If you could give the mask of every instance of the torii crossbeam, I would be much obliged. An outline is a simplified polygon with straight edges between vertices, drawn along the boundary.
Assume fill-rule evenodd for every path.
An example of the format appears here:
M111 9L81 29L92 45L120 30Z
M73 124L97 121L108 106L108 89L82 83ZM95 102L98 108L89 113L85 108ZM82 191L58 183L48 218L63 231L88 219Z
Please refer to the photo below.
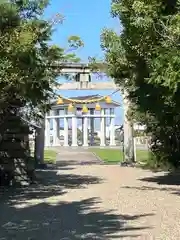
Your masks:
M65 74L76 74L76 79L70 82L62 83L61 85L61 82L58 86L54 87L59 90L114 90L118 89L117 85L113 82L115 81L107 82L108 81L104 82L102 79L100 82L92 82L91 79L91 74L93 73L91 69L88 64L84 63L67 63L63 65L61 65L60 63L59 68L60 73ZM58 65L54 67L58 68Z
M54 86L54 90L117 90L120 88L113 82L115 81L109 82L103 82L103 80L100 80L100 82L92 82L91 79L91 73L94 73L93 72L89 65L85 63L57 63L56 65L52 66L58 70L60 74L76 74L76 78L71 82L65 83L61 83L55 87ZM127 161L134 161L135 157L134 145L133 132L133 127L129 121L127 117L127 113L129 108L129 102L126 96L122 93L123 98L124 114L124 125L123 123L124 129L124 160ZM40 139L41 145L44 141L43 137L44 133L42 133ZM43 157L44 150L45 149L40 149L43 150L41 154Z
M56 67L60 66L59 67L60 73L73 74L71 73L77 74L75 80L71 82L59 84L56 88L56 89L61 90L115 90L115 91L119 89L120 90L118 85L114 84L113 78L111 82L103 82L103 79L98 82L92 82L91 79L91 73L93 73L92 69L90 68L89 64L85 63L71 63L59 64L57 63ZM128 119L127 115L129 107L129 101L125 93L122 93L123 98L124 116L124 125L123 123L124 129L124 160L127 161L134 161L135 159L135 154L136 156L134 145L133 131L133 127L132 125Z

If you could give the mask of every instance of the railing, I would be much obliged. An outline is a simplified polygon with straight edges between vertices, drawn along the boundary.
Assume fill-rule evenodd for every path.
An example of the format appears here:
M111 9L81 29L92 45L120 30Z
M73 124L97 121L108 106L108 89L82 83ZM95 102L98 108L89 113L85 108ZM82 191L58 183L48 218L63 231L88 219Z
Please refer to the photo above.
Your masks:
M148 137L135 137L136 146L137 145L144 145L148 146L150 142L150 138Z

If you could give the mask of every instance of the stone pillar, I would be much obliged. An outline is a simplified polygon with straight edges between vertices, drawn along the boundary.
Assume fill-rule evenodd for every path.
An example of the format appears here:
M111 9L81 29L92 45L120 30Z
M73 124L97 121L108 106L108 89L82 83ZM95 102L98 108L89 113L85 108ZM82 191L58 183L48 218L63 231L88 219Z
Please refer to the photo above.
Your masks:
M69 145L68 139L69 141L68 137L69 133L68 120L67 113L67 109L64 109L64 146L66 147L70 146Z
M45 122L45 147L50 147L51 143L50 145L50 119L47 119L46 117Z
M134 160L136 163L137 158L136 149L136 138L134 136L133 141L134 147L133 151L134 149Z
M87 116L84 116L83 123L83 146L86 147L88 146L88 120Z
M101 124L100 129L100 146L105 146L105 116L104 118L105 113L105 109L101 109L101 122L100 126Z
M40 128L37 129L36 134L36 142L35 146L36 150L36 155L35 153L36 161L37 163L44 164L44 154L45 138L45 119L44 119L40 121ZM50 131L50 128L49 129Z
M74 115L72 118L72 147L77 147L78 146L77 143L77 118L75 114Z
M115 142L115 118L111 116L110 119L110 146L115 146L116 145ZM113 115L114 114L114 110L112 107L110 110L110 115Z
M94 144L94 121L95 121L94 117L92 117L90 119L90 123L91 137L90 143L92 147ZM94 116L92 115L94 115L94 109L90 109L90 115Z
M106 129L107 121L107 117L105 117L104 120L104 127L105 125L104 129L105 141L105 147L107 145L106 142L106 136L107 138L106 133ZM106 115L106 110L108 109L104 109L104 115Z
M124 130L124 160L127 162L133 162L135 161L134 156L134 150L133 133L133 125L129 120L127 115L129 107L130 107L130 103L127 97L128 94L125 92L124 91L122 95L123 97L124 115L124 122L123 126Z
M53 146L58 146L59 144L59 139L58 134L59 136L58 132L59 134L59 123L58 125L59 118L54 118L53 121ZM58 110L54 110L53 115L56 116L58 115L59 111Z
M82 124L82 130L81 128L82 133L82 137L81 135L82 139L82 145L83 147L84 139L84 118L82 116L81 120Z
M88 72L83 72L85 73L80 73L79 76L79 88L82 89L88 89L88 85L90 78L89 80L90 76L90 73Z
M57 134L57 142L59 147L60 143L60 118L57 118L57 124L56 122L57 126L57 131L58 129ZM58 111L58 117L60 114L58 109Z

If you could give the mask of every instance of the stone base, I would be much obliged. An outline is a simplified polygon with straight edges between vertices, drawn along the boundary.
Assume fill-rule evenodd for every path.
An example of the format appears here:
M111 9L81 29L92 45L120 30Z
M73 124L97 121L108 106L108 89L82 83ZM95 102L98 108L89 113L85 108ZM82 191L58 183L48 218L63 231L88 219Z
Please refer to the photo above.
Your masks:
M47 164L41 163L39 163L36 167L36 169L47 169Z
M116 144L110 144L109 147L116 147Z
M84 144L81 146L85 147L89 147L89 145L88 144Z
M69 145L64 145L61 147L69 147Z

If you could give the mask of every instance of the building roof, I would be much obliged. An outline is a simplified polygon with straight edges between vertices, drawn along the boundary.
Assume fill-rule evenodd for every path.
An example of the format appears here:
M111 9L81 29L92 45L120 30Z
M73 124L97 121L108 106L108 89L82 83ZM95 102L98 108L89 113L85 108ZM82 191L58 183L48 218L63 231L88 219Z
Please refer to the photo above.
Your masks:
M73 97L70 98L73 99L78 99L83 100L96 98L103 97L97 94L95 95L88 95Z
M95 99L103 97L102 95L97 94L95 95L88 95L72 97L70 98L74 100L78 99L83 101L84 100L91 99ZM108 104L104 101L106 100L102 100L101 102L100 100L100 104L102 108L115 108L120 106L120 103L113 100L112 99L112 103ZM61 109L67 106L68 106L68 104L72 101L69 101L65 99L63 104L59 105L57 103L57 99L56 101L54 100L52 101L53 107L51 108L55 109L53 108ZM96 109L95 108L96 103L86 103L87 107L92 109ZM76 103L77 108L81 108L84 103Z

